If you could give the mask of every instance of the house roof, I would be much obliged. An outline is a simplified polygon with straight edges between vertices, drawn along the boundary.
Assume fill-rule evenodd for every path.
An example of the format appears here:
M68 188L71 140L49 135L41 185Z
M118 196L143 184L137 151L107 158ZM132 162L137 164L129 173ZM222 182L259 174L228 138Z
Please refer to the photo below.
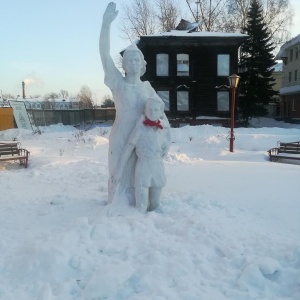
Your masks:
M248 37L248 35L239 33L210 32L203 32L184 30L171 30L171 31L154 34L149 35L141 36L138 44L139 48L143 47L146 45L166 46L166 45L171 47L176 46L228 46L230 45L235 47L241 45Z
M285 87L281 88L279 92L281 96L282 95L296 94L300 93L300 85L294 85L296 86Z
M182 39L184 39L185 43L189 40L194 44L196 39L198 44L217 45L224 44L224 40L226 43L225 44L237 45L241 45L249 36L241 33L213 32L200 31L202 32L193 31L189 30L172 30L156 34L144 35L138 39L133 42L141 49L149 40L155 40L166 41L162 38L170 39L168 41L172 40L173 45L175 40L178 44L182 43ZM122 56L127 47L120 52Z
M141 36L144 37L158 37L162 36L191 37L242 37L247 38L248 36L249 35L238 33L216 32L196 31L191 32L189 31L191 30L169 30L171 31L164 32L157 34L152 34L145 36Z
M282 57L287 57L287 55L286 51L290 48L298 44L300 44L300 34L285 43L282 45L278 53L275 58L276 59L278 60L284 58Z

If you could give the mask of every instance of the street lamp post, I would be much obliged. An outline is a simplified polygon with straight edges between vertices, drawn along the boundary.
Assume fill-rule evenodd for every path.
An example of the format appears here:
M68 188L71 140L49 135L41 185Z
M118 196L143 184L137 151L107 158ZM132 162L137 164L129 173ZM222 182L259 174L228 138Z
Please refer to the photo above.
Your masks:
M233 152L234 146L234 138L235 140L234 133L234 124L235 100L235 96L237 87L239 82L240 76L234 74L228 77L229 81L229 85L231 92L232 101L231 102L231 122L230 139L229 137L230 142L230 146L229 148L230 152Z

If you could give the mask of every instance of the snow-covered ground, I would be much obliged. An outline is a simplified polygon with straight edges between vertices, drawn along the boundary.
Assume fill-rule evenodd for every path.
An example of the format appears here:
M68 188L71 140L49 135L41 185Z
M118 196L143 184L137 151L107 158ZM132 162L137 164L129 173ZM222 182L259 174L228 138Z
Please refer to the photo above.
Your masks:
M42 135L37 135L25 130L8 130L0 132L0 140L11 140L15 137L31 153L27 170L12 162L0 163L0 300L97 300L101 299L118 300L167 300L278 299L300 299L300 164L276 163L268 161L267 150L276 146L277 141L300 141L300 126L262 119L253 121L252 128L239 128L235 130L235 153L228 152L228 128L215 127L207 125L172 129L172 147L165 162L167 181L159 210L143 215L125 203L106 205L107 191L107 158L109 126L95 127L87 131L81 131L72 127L58 125L42 128Z

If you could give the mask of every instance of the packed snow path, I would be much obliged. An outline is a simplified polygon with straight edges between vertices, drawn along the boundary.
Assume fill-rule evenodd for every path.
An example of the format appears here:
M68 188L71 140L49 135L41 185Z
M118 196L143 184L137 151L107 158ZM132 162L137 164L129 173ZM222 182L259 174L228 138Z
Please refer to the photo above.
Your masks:
M125 299L142 300L185 299L189 300L254 299L300 299L300 243L299 238L300 218L299 186L300 165L268 162L267 150L275 146L278 140L299 140L300 128L268 128L236 129L235 153L228 152L227 128L208 126L186 127L172 130L173 145L165 163L167 180L159 210L144 215L123 203L106 205L107 193L107 155L109 127L97 127L86 132L69 127L56 125L42 129L42 135L33 135L29 132L20 130L0 131L0 141L16 138L31 152L28 170L11 163L0 164L0 221L0 299L7 300L68 300Z

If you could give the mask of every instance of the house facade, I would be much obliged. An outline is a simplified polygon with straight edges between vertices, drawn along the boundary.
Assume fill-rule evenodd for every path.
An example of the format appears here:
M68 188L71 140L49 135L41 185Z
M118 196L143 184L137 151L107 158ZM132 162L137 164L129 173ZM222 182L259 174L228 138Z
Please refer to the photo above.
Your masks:
M280 105L280 117L289 120L300 120L300 34L282 45L279 52L276 56L276 59L281 59L283 62L283 70L282 81L280 91L280 96L281 100Z
M150 81L151 84L165 103L165 111L170 120L178 118L183 118L201 122L201 120L229 118L231 103L229 90L223 86L228 86L228 76L238 72L238 50L241 44L249 37L245 34L229 33L199 32L191 32L184 30L171 30L171 31L156 35L141 36L137 45L143 53L147 64L147 70L142 79Z
M272 76L275 80L273 88L274 91L278 92L278 95L273 96L271 100L267 106L266 106L268 113L267 117L278 118L279 118L281 109L280 110L281 103L281 99L279 93L282 83L282 76L283 72L282 71L282 67L283 63L278 61L274 67L274 71L272 72Z

